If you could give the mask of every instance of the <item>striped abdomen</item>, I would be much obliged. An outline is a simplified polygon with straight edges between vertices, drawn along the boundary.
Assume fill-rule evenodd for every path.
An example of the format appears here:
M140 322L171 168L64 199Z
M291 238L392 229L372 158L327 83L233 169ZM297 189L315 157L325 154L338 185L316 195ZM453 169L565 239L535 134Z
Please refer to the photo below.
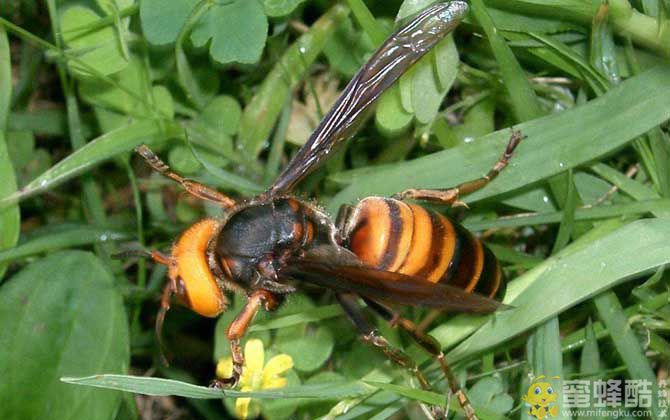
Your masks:
M387 198L369 197L359 202L351 213L346 232L348 246L364 263L381 269L420 277L434 283L450 284L471 292L501 299L504 293L505 283L499 264L491 252L476 238L464 228L440 214L426 209L418 205Z

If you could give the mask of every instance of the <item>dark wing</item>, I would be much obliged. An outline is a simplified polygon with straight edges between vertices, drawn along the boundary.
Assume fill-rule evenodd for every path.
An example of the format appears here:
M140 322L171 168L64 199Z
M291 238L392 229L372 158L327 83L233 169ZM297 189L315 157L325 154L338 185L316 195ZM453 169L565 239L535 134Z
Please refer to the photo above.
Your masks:
M469 293L457 287L429 282L421 278L382 270L362 264L355 256L345 249L327 246L308 253L303 257L291 261L279 274L342 292L352 292L379 301L411 306L421 306L456 312L481 313L489 313L509 307L497 301L475 293Z
M464 2L455 1L448 3L438 3L426 9L391 35L352 79L336 102L304 145L270 187L267 194L271 196L287 193L319 164L330 152L335 145L349 138L364 119L366 112L382 93L396 81L407 69L424 55L439 41L454 29L465 15L469 6Z

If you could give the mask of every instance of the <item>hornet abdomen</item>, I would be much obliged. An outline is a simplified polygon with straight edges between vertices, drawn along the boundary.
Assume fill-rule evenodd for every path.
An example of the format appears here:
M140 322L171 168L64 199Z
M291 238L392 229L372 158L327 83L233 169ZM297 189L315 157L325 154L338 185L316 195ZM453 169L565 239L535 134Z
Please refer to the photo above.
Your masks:
M434 283L447 284L461 288L468 292L476 292L485 296L501 299L504 293L505 283L500 266L491 251L463 227L440 214L429 210L419 205L388 198L376 197L368 197L359 202L351 212L346 224L345 240L348 248L366 264L380 269L419 277Z

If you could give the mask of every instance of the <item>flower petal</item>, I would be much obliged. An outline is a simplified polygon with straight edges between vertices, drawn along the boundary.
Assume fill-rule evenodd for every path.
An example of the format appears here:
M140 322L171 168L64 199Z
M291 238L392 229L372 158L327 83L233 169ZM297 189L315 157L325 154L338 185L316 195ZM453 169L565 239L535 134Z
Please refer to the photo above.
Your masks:
M291 356L287 354L280 354L271 358L266 365L264 369L264 378L267 376L275 376L285 372L293 367L294 365L293 361Z
M247 419L249 412L249 406L252 398L237 398L235 404L235 412L236 416L240 419Z
M245 367L249 372L251 374L262 371L264 363L264 349L262 341L258 339L249 339L246 344L244 349L245 363Z
M287 379L282 377L274 377L266 379L264 378L262 386L262 389L267 389L282 388L286 386L287 384Z
M231 357L220 358L216 367L216 376L221 379L228 378L232 376L233 368L233 362Z

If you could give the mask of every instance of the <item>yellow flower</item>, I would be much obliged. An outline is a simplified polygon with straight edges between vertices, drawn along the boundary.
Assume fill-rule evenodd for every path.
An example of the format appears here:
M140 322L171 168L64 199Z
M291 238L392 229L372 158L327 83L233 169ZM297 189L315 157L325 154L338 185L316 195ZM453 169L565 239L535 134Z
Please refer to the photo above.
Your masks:
M244 350L245 363L239 385L240 392L260 391L259 390L285 387L288 379L279 376L293 367L293 361L290 355L284 354L280 354L273 357L265 364L265 355L262 341L258 339L249 339L246 344ZM232 357L226 357L219 360L216 369L216 375L220 378L226 378L232 376L233 366ZM251 398L238 398L235 403L235 413L238 418L245 419L249 416L249 407L251 403Z

